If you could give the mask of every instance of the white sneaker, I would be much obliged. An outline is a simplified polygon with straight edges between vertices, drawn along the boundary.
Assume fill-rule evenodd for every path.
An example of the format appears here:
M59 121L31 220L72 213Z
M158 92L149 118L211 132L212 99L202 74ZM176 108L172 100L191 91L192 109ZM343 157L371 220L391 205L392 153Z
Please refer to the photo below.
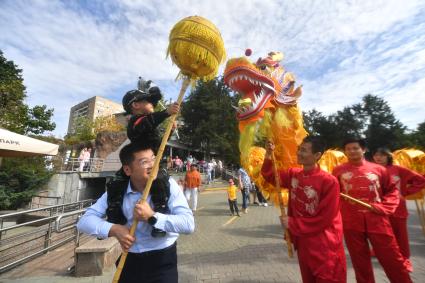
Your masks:
M266 203L263 204L264 207L268 207L268 204Z

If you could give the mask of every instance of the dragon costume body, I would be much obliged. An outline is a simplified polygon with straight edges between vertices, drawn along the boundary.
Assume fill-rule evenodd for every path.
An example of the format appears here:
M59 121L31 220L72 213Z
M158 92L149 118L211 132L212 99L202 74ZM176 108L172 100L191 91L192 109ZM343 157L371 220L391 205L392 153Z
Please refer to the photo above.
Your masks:
M260 173L265 153L263 146L266 140L272 140L275 145L275 153L277 169L285 169L291 167L297 167L296 154L297 148L307 134L303 127L302 115L297 103L302 93L301 86L295 88L295 78L293 74L287 71L278 63L284 59L281 52L271 52L264 58L260 58L254 63L244 56L228 60L224 73L224 81L231 89L241 95L238 106L234 106L237 112L237 117L239 124L240 137L239 144L241 165L245 168L249 175L266 197L270 197L274 202L278 204L278 194L282 193L286 200L286 192L277 192L273 186L265 181Z

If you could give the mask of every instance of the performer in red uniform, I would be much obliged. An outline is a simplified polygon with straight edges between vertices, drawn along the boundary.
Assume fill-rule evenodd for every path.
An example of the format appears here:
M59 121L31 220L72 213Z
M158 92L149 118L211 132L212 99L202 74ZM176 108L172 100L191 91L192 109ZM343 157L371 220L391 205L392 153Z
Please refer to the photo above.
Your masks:
M391 152L386 148L379 148L374 152L373 158L376 163L386 167L391 180L399 191L401 196L405 196L417 193L418 192L425 188L425 177L409 169L397 165L393 165L393 158ZM400 197L399 205L393 215L389 217L391 225L402 255L406 258L410 265L410 250L409 246L407 224L408 212L405 198Z
M289 229L296 250L297 250L302 279L304 283L333 282L346 282L346 261L343 243L342 221L339 209L339 185L337 179L330 174L320 169L317 163L324 151L322 143L316 137L307 137L299 147L297 154L298 163L304 167L278 171L282 186L290 189L288 217L281 217L282 225ZM267 181L274 184L275 180L272 166L271 155L275 145L270 142L266 144L267 153L262 168L262 174Z
M389 215L393 214L399 203L399 194L394 184L390 182L389 176L385 168L379 165L365 161L364 156L366 146L364 140L358 139L352 139L344 142L344 150L349 162L336 167L333 172L340 182L342 192L371 205L370 209L343 199L341 207L341 211L343 223L345 241L351 257L356 276L357 283L375 283L368 241L369 240L381 265L390 281L396 283L412 282L408 272L408 264L401 253L395 239L389 219Z

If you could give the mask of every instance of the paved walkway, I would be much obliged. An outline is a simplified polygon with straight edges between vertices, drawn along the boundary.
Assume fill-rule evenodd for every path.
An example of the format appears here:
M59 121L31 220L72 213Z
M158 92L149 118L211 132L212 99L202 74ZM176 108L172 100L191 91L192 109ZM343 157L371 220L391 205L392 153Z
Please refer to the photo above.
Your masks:
M278 209L271 207L250 206L248 214L242 214L241 218L229 216L225 190L212 189L203 192L200 196L198 210L195 215L196 221L196 232L191 235L180 236L178 243L179 278L181 283L192 282L234 282L238 283L265 282L301 282L298 266L297 258L289 259L282 238L282 231L278 222ZM413 202L409 202L409 208L411 215L409 222L410 239L414 269L412 276L413 282L425 282L425 238L422 233ZM53 273L49 275L38 276L28 271L24 278L6 279L11 277L7 273L0 276L0 282L29 282L33 283L62 282L111 282L112 274L105 274L104 276L84 278L75 278L69 275L61 275ZM388 282L378 262L374 259L376 282ZM355 282L354 273L347 253L348 275L348 282ZM25 265L19 268L26 269Z

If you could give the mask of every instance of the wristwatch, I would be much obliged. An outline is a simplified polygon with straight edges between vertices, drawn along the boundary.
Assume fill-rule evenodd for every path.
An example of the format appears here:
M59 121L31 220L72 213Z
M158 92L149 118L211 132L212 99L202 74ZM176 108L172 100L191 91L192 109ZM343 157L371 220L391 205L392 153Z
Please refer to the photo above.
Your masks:
M156 219L155 214L153 215L150 217L149 217L147 221L149 225L150 224L152 226L154 226L157 222L157 217Z

